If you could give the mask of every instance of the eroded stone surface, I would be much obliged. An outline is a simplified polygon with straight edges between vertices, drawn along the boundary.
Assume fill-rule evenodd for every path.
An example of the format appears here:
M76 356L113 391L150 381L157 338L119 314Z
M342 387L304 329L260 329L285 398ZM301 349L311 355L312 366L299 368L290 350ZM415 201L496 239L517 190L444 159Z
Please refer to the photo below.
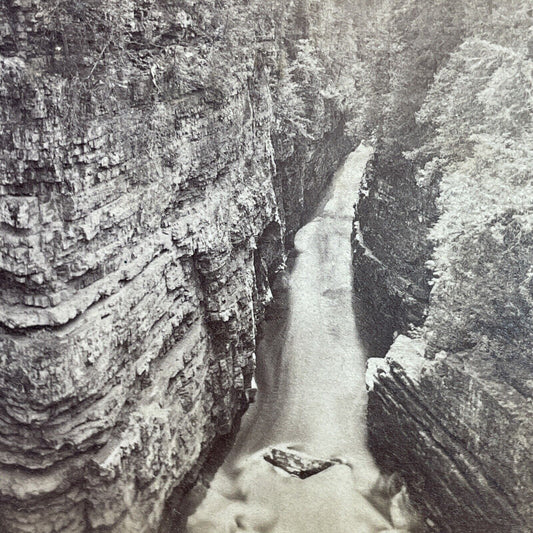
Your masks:
M376 415L369 418L371 448L381 464L391 469L400 469L410 484L415 501L436 523L435 530L452 532L503 531L528 532L532 516L532 488L530 443L533 437L533 425L531 421L531 401L490 373L490 368L481 366L473 353L442 355L434 360L424 358L425 345L422 341L399 336L384 359L370 359L368 372L369 412Z
M433 185L421 187L416 182L413 164L401 158L399 154L391 154L378 147L366 168L356 209L352 243L354 250L354 282L362 338L372 355L383 356L392 342L394 331L406 332L412 325L420 326L424 321L428 304L431 274L425 264L432 250L427 238L428 229L436 218L435 198L437 191Z
M437 183L416 183L413 168L399 169L378 150L376 156L367 169L367 178L362 185L353 236L355 282L361 319L361 332L373 355L385 355L384 359L369 359L367 374L369 392L368 415L369 445L380 466L389 472L399 472L407 483L413 503L425 518L427 530L459 533L475 533L479 531L527 533L533 523L533 480L531 476L532 457L529 444L533 438L531 420L533 405L527 394L527 367L516 360L504 374L495 359L474 348L453 352L449 350L432 355L420 338L423 324L426 332L432 332L432 324L424 324L430 300L429 272L426 263L432 256L427 232L438 215L434 202L438 192ZM508 375L521 377L513 381Z
M319 473L336 464L340 463L339 459L325 460L312 457L307 454L300 452L296 452L289 449L272 448L263 456L266 461L290 474L303 479Z
M283 240L317 199L306 194L306 185L321 190L350 145L343 136L343 117L331 102L316 101L324 137L293 144L283 153L274 151L272 87L277 81L275 65L282 52L270 19L248 29L250 38L238 44L238 54L224 55L228 42L221 32L225 14L208 2L172 7L163 2L130 2L93 7L107 10L111 24L84 28L72 22L67 35L55 26L58 18L71 3L28 1L3 4L0 21L0 521L5 532L154 531L166 500L217 435L227 432L243 406L253 370L256 325L270 296L268 275L283 259ZM122 43L124 24L133 38ZM276 164L297 170L276 173Z

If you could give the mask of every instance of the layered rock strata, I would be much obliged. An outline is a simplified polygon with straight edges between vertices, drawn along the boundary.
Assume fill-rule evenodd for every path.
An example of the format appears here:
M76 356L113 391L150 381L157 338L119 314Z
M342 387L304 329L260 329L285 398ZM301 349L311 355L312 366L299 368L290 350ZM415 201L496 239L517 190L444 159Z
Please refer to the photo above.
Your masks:
M431 303L431 272L432 244L429 238L430 229L440 216L436 206L440 177L437 172L426 182L416 180L417 164L392 156L378 145L374 156L367 168L356 211L353 238L355 289L361 332L371 355L385 358L370 358L367 373L369 396L368 411L369 447L384 471L401 473L414 504L423 516L428 530L455 533L500 532L527 533L533 526L533 490L531 442L533 438L531 385L529 356L515 346L521 334L506 318L493 312L490 301L478 302L482 311L490 315L495 338L471 343L464 331L453 331L453 313L464 314L466 305L451 306L426 322ZM476 276L474 272L462 282L466 285ZM523 238L524 256L528 253L528 242ZM509 293L516 281L506 280ZM476 257L464 259L476 265ZM475 324L477 318L472 311L471 324ZM460 336L455 345L448 340ZM424 339L434 339L430 347ZM502 252L494 246L494 254Z
M424 357L425 345L423 341L399 335L384 359L370 359L368 374L370 443L372 452L382 466L391 471L401 471L415 505L427 518L427 529L432 531L476 533L480 531L526 533L533 522L533 486L530 443L533 439L533 424L531 420L531 399L525 397L495 374L489 363L480 364L477 353L442 354L433 360Z
M255 5L218 7L208 1L177 6L165 2L51 3L30 0L9 2L2 6L0 29L0 286L0 520L2 531L36 533L96 531L155 532L166 499L196 465L218 434L226 433L243 407L253 368L256 325L270 296L269 275L284 259L283 242L318 199L305 191L322 189L349 147L343 135L343 114L325 98L317 100L323 137L301 143L296 138L283 154L276 154L271 141L275 113L271 90L277 82L276 62L282 49L269 18L254 16Z
M432 273L425 265L433 249L427 237L429 228L436 219L435 199L438 191L435 183L422 187L416 183L414 165L400 156L378 146L367 166L361 186L359 199L356 207L352 243L354 251L354 289L361 337L371 355L378 356L385 355L396 331L407 332L412 328L423 324L427 311Z
M361 191L354 231L354 270L362 333L372 354L386 358L369 360L367 379L369 390L368 417L370 447L383 468L401 473L429 529L440 532L475 533L482 531L524 533L533 530L531 463L533 396L531 376L532 314L531 260L533 252L531 230L531 124L527 113L531 106L531 79L521 75L531 71L530 39L533 15L526 1L470 4L448 0L429 3L417 1L376 4L373 32L379 34L366 54L371 66L366 71L369 82L366 117L378 142Z

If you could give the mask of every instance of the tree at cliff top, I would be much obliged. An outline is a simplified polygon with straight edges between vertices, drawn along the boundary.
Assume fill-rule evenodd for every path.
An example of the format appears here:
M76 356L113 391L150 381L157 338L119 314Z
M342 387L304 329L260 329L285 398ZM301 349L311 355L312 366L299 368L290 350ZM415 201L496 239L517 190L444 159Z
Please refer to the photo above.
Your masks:
M533 247L533 127L531 116L533 109L533 59L530 52L533 17L527 2L515 1L512 6L500 4L494 6L491 18L479 25L477 33L484 38L470 38L458 49L438 75L418 116L419 122L435 132L413 156L429 160L418 176L422 183L436 173L442 175L439 202L441 215L431 234L436 246L432 264L436 278L427 325L430 356L440 350L459 351L475 347L476 353L490 357L495 371L507 376L516 387L531 394L533 388L524 378L524 368L533 368L528 349L533 343Z
M421 132L415 121L415 113L420 107L435 73L449 55L462 40L465 33L466 4L458 0L441 0L429 3L422 0L378 0L369 4L366 14L366 26L361 29L362 34L361 57L363 64L360 80L362 111L358 126L361 133L368 136L373 134L388 146L398 152L414 145Z
M367 26L362 28L362 45L359 51L362 63L359 73L361 115L354 125L361 136L374 138L376 151L367 168L365 184L369 194L362 193L358 205L359 226L357 231L380 264L369 266L367 278L363 265L357 264L356 285L361 287L361 294L370 295L364 306L374 310L367 329L384 332L375 352L369 337L369 347L373 353L382 354L390 342L394 331L408 332L410 323L420 326L424 321L429 291L430 274L424 265L432 249L425 236L434 218L435 183L419 188L414 177L414 165L404 157L403 152L418 146L426 134L424 125L417 124L415 118L437 70L464 38L466 5L458 0L441 0L429 3L423 0L384 0L371 3L367 11Z
M297 18L303 22L294 24L300 31L296 40L292 41L278 61L278 83L273 88L274 103L276 107L276 119L274 135L295 138L302 140L316 138L321 135L319 117L323 111L320 107L321 101L331 101L341 112L354 116L358 111L355 106L356 98L353 73L357 64L357 59L352 52L357 46L356 42L355 15L357 2L323 2L298 0ZM286 39L281 25L277 32L280 39Z
M532 253L531 247L533 215L531 175L532 52L533 34L531 28L533 10L526 0L464 2L444 0L429 4L421 0L381 0L373 3L368 13L362 49L363 68L360 75L362 113L356 128L364 136L374 135L378 142L378 153L399 161L404 153L418 171L417 188L428 190L440 181L440 219L432 231L432 242L437 245L434 261L429 264L438 279L433 290L428 326L431 355L440 349L458 350L477 345L485 353L511 358L523 358L533 330L530 288ZM390 182L395 179L409 187L410 177L399 174L382 176ZM416 247L419 243L404 244Z
M425 245L428 228L438 216L438 211L423 220L420 216L424 207L434 202L444 167L436 164L439 158L464 160L469 149L477 148L476 161L500 160L509 163L517 158L517 154L492 153L501 147L504 136L516 146L528 146L519 130L527 123L531 107L527 101L528 75L523 72L514 74L502 64L503 50L522 57L522 63L529 61L531 7L525 0L460 2L455 0L442 0L430 3L420 0L377 0L368 8L367 25L361 29L363 42L360 52L363 66L359 73L361 113L355 128L362 136L375 137L377 149L372 171L382 185L379 193L367 209L360 224L363 237L378 243L374 253L395 271L407 264L417 276L399 271L412 282L424 277L423 267L418 264L419 258L430 254L430 247ZM432 161L426 168L425 179L413 180L416 169L424 167L428 160ZM459 194L459 187L447 187L445 178L442 185L442 207L447 189ZM388 221L402 221L401 226L384 223L379 213L388 210ZM477 180L488 187L494 183L484 175ZM495 80L507 73L507 81L500 87ZM398 200L402 203L404 212L396 214ZM389 206L387 194L396 199ZM447 227L444 217L438 228ZM406 249L419 251L410 256ZM403 190L412 191L405 199ZM484 135L484 142L473 134ZM362 197L362 208L369 202ZM410 150L409 161L403 159Z

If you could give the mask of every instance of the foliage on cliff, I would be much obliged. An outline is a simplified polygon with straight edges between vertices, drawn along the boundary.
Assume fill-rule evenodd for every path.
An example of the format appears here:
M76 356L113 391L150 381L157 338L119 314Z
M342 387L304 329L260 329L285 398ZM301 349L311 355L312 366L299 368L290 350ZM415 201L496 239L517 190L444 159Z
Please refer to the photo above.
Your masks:
M531 349L533 345L533 114L533 12L530 0L454 2L405 1L404 22L390 10L402 2L382 2L381 18L389 21L394 38L380 52L385 59L379 87L381 100L365 99L367 127L378 139L376 157L388 163L370 168L366 199L362 195L364 240L380 263L356 256L356 267L367 267L358 281L371 296L365 303L379 311L373 329L379 331L379 317L390 329L402 333L390 346L386 358L369 365L369 442L379 464L405 475L413 501L424 516L431 531L447 532L468 531L530 531L533 520L531 502L531 404L533 390ZM411 318L414 307L408 300L417 290L424 307L422 320ZM422 272L426 264L428 285L421 291L414 274ZM422 249L422 264L411 262L407 250ZM401 26L410 28L402 40ZM409 330L409 321L421 327ZM433 211L424 219L427 206ZM408 24L418 19L418 27Z
M319 127L322 101L329 102L341 112L349 116L354 116L358 111L355 106L356 98L356 88L353 81L353 73L358 63L352 52L356 46L356 26L354 6L356 2L337 3L333 2L320 2L296 1L299 6L299 15L302 21L309 20L313 22L307 26L300 26L300 31L297 37L278 59L276 67L278 83L272 87L277 120L274 125L274 135L278 137L306 139L319 138L322 133ZM275 34L277 38L286 41L287 37L284 33L282 24ZM283 20L282 9L279 20ZM344 46L338 46L342 42Z
M463 2L448 0L429 3L419 0L373 2L364 33L363 62L360 98L362 113L355 127L362 135L373 136L378 142L378 151L397 160L404 155L414 167L417 189L438 192L436 222L429 236L436 249L428 265L435 277L426 325L430 357L440 350L459 351L475 348L479 357L488 357L495 371L509 373L509 360L531 364L528 352L533 340L533 186L531 172L533 161L532 143L533 79L533 10L526 0ZM414 187L400 171L383 177L390 187ZM427 233L424 220L415 234L424 240ZM518 388L527 387L524 378L511 378ZM419 246L418 242L405 242L405 246Z
M357 127L362 135L374 136L386 145L387 149L400 153L402 149L416 144L421 132L414 115L423 103L428 88L436 71L461 40L465 32L465 4L458 0L439 0L430 4L421 0L377 0L369 3L361 29L360 55L362 64L359 96L361 104L361 112L357 120Z
M441 215L430 235L436 244L433 264L436 276L428 323L431 354L440 349L457 350L473 347L500 360L519 360L531 364L527 348L533 341L533 184L531 172L533 164L533 135L531 117L533 106L533 62L528 53L526 30L521 39L509 38L505 44L505 33L499 30L494 40L473 38L464 43L438 75L418 116L419 121L434 128L435 134L418 153L431 158L419 175L422 181L435 172L442 174L439 203ZM524 31L528 19L522 18Z
M355 75L359 90L357 94L360 112L355 120L355 126L360 135L376 138L398 154L403 150L420 146L427 133L432 134L427 124L416 119L416 114L424 102L433 83L435 74L446 64L450 55L466 40L473 37L488 38L494 42L516 46L518 41L522 41L532 11L525 1L515 0L511 2L479 0L466 3L459 0L439 0L429 3L422 0L373 0L363 3L362 20L358 21L359 40L357 44L359 63Z

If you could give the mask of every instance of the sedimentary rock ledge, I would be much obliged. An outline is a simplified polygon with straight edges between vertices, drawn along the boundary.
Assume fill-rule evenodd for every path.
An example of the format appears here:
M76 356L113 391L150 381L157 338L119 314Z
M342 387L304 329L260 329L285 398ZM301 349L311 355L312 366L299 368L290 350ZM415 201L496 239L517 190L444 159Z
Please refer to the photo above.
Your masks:
M295 44L312 33L322 44L329 38L317 25L320 12L297 12L295 7L262 11L257 5L149 2L30 2L6 2L0 9L0 288L0 395L0 510L3 532L155 531L166 499L198 465L216 436L228 432L246 403L245 394L253 373L256 325L270 296L269 275L284 261L284 244L316 203L333 172L352 144L344 132L345 115L334 98L319 94L321 81L302 78L278 98L287 80L279 69L296 61ZM286 99L306 93L308 111L292 109ZM305 135L294 129L300 111L314 121Z

